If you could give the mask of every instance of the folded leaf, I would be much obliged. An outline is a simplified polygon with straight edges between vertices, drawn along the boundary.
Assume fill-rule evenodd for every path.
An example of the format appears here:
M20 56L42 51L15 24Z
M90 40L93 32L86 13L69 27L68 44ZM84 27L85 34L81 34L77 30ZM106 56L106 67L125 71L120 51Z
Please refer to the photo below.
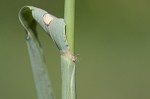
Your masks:
M65 51L69 49L68 46L68 45L65 34L65 24L64 19L60 18L56 18L56 17L43 10L42 9L31 6L25 6L27 7L23 7L22 9L23 13L28 7L28 11L29 9L31 13L30 17L31 17L38 22L41 27L48 33L56 44L59 50L61 51ZM27 25L30 23L31 19L27 19L29 23ZM21 20L23 20L22 18Z
M39 99L53 99L52 91L51 88L49 79L47 70L45 62L39 40L38 41L38 36L36 30L36 21L33 17L32 15L32 11L30 7L26 6L21 9L19 13L19 17L20 21L25 29L25 30L27 34L27 36L26 41L29 53L31 63L32 67L33 78L35 83L36 90L38 98Z

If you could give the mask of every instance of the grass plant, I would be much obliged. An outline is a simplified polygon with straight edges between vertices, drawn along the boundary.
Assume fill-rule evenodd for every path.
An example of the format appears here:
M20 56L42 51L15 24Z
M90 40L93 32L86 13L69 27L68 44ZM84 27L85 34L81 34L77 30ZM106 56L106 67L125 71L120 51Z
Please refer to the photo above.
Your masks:
M38 23L46 32L48 32L55 43L57 45L59 50L64 50L58 47L65 46L60 41L65 38L64 37L63 34L60 34L58 33L56 36L57 30L59 30L58 32L62 32L65 31L65 34L64 32L67 41L65 43L67 42L69 47L68 48L69 52L70 52L69 56L72 55L73 57L74 53L74 20L75 4L75 0L65 0L64 18L66 29L65 27L62 31L63 25L63 23L61 27L59 24L53 24L51 23L50 25L51 19L59 20L55 22L61 23L63 21L59 21L63 19L59 19L55 17L50 17L51 15L45 17L45 24L43 21L43 14L44 16L47 12L39 8L38 8L31 6L26 6L22 7L19 13L19 19L25 30L27 35L26 40L27 45L30 59L32 68L33 77L37 94L38 99L54 99L53 93L52 91L50 82L47 68L43 54L43 51L41 47L37 31L36 32L36 27ZM69 55L60 54L61 58L61 67L62 87L62 99L76 99L76 95L75 78L75 62L66 56L68 56ZM55 26L53 27L52 27L51 24L53 25ZM49 28L51 26L52 28Z

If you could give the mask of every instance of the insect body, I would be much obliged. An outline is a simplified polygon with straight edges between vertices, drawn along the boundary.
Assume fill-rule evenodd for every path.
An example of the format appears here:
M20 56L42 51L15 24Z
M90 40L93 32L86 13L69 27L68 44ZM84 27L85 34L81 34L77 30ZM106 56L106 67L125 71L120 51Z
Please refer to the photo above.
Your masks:
M33 9L32 11L32 15L35 20L41 25L46 32L48 32L48 35L50 35L52 39L55 43L60 51L62 55L66 56L67 58L73 61L75 61L75 58L70 51L69 48L66 37L65 32L65 24L64 19L60 18L58 18L50 14L43 10L42 9L34 10L34 8L31 9ZM41 12L40 14L38 13Z
M50 35L53 40L56 44L59 50L63 52L68 49L68 45L67 40L65 34L65 24L64 19L54 17L47 13L45 14L44 14L42 18L43 18L43 21L47 27L49 35Z

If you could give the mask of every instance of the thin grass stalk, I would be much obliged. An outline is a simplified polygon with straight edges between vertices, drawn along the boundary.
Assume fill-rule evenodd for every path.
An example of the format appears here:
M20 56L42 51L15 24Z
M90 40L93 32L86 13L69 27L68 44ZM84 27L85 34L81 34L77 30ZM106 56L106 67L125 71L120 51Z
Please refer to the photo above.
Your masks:
M69 46L72 53L73 55L74 53L74 24L75 10L75 0L65 0L64 16L64 18L66 26L66 35Z
M76 83L75 78L75 63L67 58L65 56L61 55L61 67L62 83L62 99L76 99L76 89L75 84L76 86L75 81ZM75 0L65 0L64 18L65 20L66 28L66 32L67 42L68 42L71 53L74 54L74 22L75 4Z

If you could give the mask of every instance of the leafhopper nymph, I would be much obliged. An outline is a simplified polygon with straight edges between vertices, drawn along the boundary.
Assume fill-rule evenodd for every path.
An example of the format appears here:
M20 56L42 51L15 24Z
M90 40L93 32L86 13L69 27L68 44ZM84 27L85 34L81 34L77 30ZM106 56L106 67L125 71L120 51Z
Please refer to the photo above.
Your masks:
M75 61L75 58L70 51L69 48L66 37L65 32L65 24L64 19L58 18L55 17L47 13L44 13L42 17L42 19L46 26L49 34L53 40L56 44L58 48L60 51L60 53L68 58L72 61Z

